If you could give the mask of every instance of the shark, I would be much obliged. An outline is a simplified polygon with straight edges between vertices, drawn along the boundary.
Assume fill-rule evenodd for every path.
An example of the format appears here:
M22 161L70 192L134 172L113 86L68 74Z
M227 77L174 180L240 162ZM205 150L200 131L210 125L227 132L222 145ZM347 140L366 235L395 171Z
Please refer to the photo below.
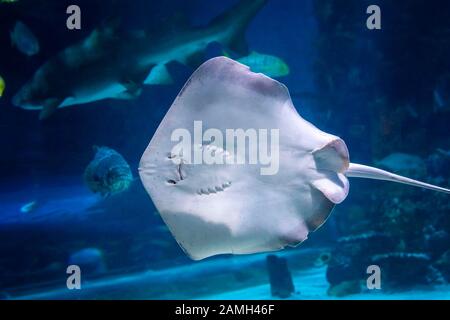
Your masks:
M240 0L231 8L215 18L206 26L199 27L189 25L180 15L176 15L167 25L154 33L140 32L117 32L117 22L97 28L87 37L77 44L67 47L42 65L25 85L12 97L12 104L25 110L40 110L39 119L43 120L49 118L57 109L70 106L85 104L105 99L132 99L139 96L144 85L166 84L172 81L167 64L174 61L195 68L203 62L205 50L210 43L217 43L237 54L244 55L248 53L248 46L245 39L245 33L250 23L268 0Z

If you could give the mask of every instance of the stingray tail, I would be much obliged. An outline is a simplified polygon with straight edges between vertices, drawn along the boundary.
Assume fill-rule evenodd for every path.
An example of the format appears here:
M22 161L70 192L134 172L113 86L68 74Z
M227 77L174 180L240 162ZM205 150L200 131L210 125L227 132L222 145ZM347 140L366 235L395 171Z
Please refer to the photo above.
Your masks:
M412 179L395 174L379 169L365 165L350 163L349 167L345 174L348 177L352 177L372 179L390 181L409 185L423 188L437 191L445 193L450 194L450 189L448 189L429 184Z

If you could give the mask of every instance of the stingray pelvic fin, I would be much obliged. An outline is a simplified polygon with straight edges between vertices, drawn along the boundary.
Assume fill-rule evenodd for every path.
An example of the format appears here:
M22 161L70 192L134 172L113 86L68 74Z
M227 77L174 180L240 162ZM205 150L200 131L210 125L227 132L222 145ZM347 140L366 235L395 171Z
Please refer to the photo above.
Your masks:
M348 194L349 190L349 183L347 178L342 174L332 174L334 175L329 175L322 179L315 180L311 183L314 188L322 192L323 195L330 201L335 204L338 204L344 201Z
M312 151L316 169L320 175L318 179L313 180L311 183L312 187L318 190L330 201L334 204L339 204L347 197L349 189L349 184L347 179L343 173L348 169L349 163L349 154L344 141L337 137L325 145Z
M450 189L444 188L426 183L405 177L379 169L365 165L350 163L349 167L345 174L348 177L352 177L372 179L390 181L400 183L432 190L445 193L450 194Z
M348 150L343 140L336 138L322 147L313 151L314 160L316 164L316 168L319 170L325 170L343 173L348 169L349 165L349 155Z

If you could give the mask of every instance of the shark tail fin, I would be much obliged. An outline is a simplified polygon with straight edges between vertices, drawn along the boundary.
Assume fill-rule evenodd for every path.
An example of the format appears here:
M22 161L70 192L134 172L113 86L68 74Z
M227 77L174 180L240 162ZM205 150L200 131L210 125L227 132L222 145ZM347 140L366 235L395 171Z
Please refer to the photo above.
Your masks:
M245 33L248 26L254 17L265 4L266 4L267 0L242 0L236 4L236 5L226 12L213 20L210 25L213 28L217 28L217 30L229 30L229 32L221 42L222 45L234 52L240 55L244 55L248 54L248 46L245 39Z
M409 185L423 188L445 193L450 194L450 189L440 187L412 179L391 173L383 170L368 166L358 164L350 163L349 167L345 174L348 177L352 177L372 179L390 181Z

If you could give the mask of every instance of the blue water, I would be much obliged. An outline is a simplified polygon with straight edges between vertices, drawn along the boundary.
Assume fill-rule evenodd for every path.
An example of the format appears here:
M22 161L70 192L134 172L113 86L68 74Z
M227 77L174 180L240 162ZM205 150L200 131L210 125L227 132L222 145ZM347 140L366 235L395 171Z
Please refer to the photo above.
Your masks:
M183 13L192 24L203 26L238 1L217 1L196 0L146 1L79 1L21 1L17 4L0 4L0 75L5 79L6 89L0 100L0 279L0 297L16 299L272 299L266 264L266 254L214 257L198 262L190 261L179 247L164 224L138 178L138 162L161 120L193 69L185 66L174 66L174 83L170 85L146 86L139 97L133 100L106 100L59 110L47 121L39 122L38 113L13 107L10 99L44 62L61 50L83 39L96 27L117 17L125 29L143 28L156 32L173 13ZM289 88L294 103L301 116L325 131L342 137L350 148L352 160L371 165L392 153L401 152L420 157L427 170L414 177L448 187L450 180L450 160L436 149L450 151L448 135L449 104L436 109L433 97L437 82L450 72L448 32L450 7L446 1L379 1L383 12L383 29L371 32L365 26L367 1L350 0L338 5L332 0L270 0L252 21L246 33L249 49L281 57L289 66L291 74L278 79ZM448 197L405 187L395 187L379 182L352 181L350 195L342 205L337 206L327 223L300 246L275 254L287 260L295 288L290 299L449 299L449 292L450 256L450 209ZM392 240L394 252L421 253L431 256L427 267L439 270L439 279L392 288L391 283L382 284L382 290L364 289L365 270L361 269L361 292L338 297L327 294L330 285L326 266L316 266L317 259L324 251L338 256L341 237L372 232L386 233ZM107 197L93 194L83 181L83 171L94 156L93 145L104 145L118 151L130 164L134 179L128 191ZM101 252L104 271L83 275L82 290L68 290L66 268L73 254L85 248L95 248ZM9 32L17 20L24 21L39 40L41 51L37 56L27 57L10 45ZM81 31L68 31L65 27L65 7L75 2L83 9L83 26ZM220 54L222 49L213 43L206 49L204 60ZM32 209L24 213L23 206L33 202ZM375 253L362 253L363 260ZM389 273L389 282L397 276Z

